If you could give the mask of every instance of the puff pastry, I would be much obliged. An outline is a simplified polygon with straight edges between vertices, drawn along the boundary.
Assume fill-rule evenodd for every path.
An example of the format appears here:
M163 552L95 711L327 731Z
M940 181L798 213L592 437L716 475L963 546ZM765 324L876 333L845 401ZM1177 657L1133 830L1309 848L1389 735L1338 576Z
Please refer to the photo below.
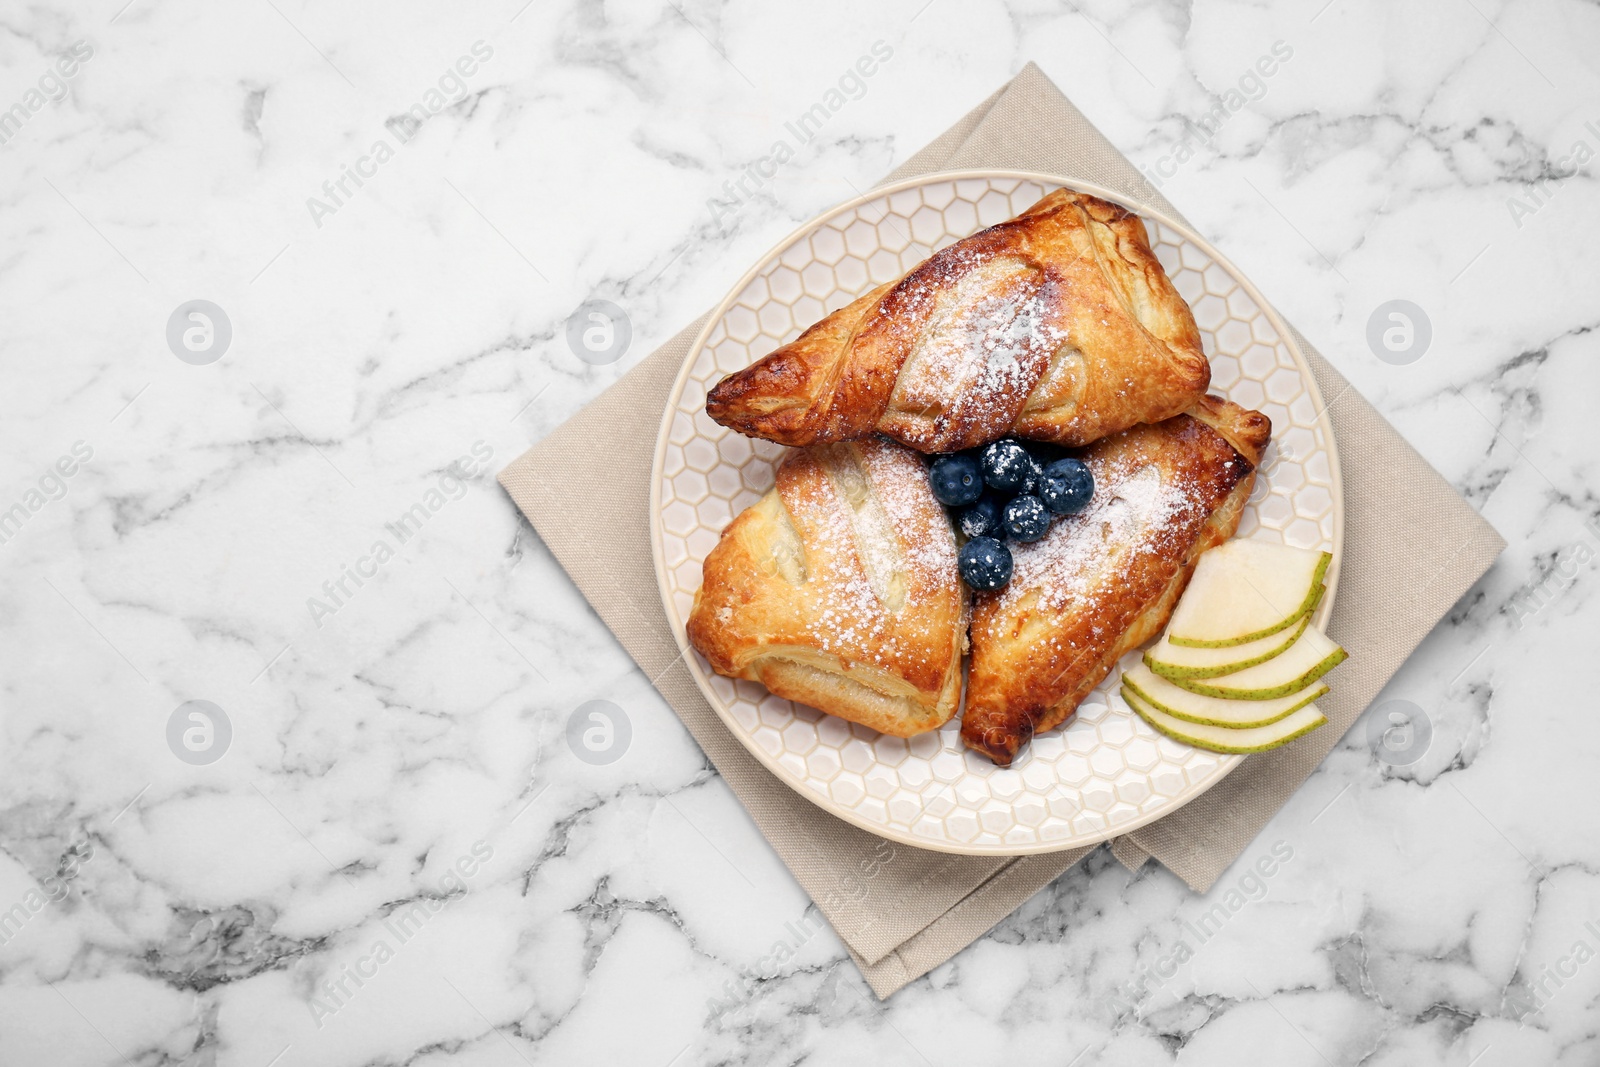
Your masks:
M1059 520L1041 541L1014 546L1014 574L1007 588L977 595L973 609L969 679L961 733L965 744L1007 767L1035 733L1061 725L1124 654L1158 634L1185 588L1199 553L1228 539L1236 529L1270 433L1270 420L1264 415L1210 395L1186 413L1154 425L1137 427L1095 444L1083 457L1096 478L1095 499L1085 512Z
M1022 215L950 245L898 281L879 287L818 322L792 342L722 381L708 395L706 409L713 419L744 434L795 446L864 438L877 431L926 453L954 451L987 443L1009 433L1078 447L1139 423L1157 422L1184 411L1204 395L1211 375L1192 314L1152 252L1140 218L1105 200L1063 189L1046 196Z
M905 737L935 729L950 719L959 705L969 603L959 576L954 535L941 505L933 497L922 458L892 442L876 438L793 451L779 463L774 489L732 521L703 563L703 580L687 623L688 639L718 674L761 682L772 692L888 734Z

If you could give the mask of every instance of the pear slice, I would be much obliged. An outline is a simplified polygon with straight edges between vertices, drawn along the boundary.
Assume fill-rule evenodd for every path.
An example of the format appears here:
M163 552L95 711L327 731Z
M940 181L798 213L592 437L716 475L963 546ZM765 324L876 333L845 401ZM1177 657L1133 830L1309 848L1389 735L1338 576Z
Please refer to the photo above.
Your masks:
M1179 720L1202 725L1239 729L1262 727L1275 723L1319 699L1329 691L1327 685L1317 684L1296 693L1272 700L1233 700L1195 694L1168 681L1140 663L1123 674L1123 685L1155 710Z
M1309 613L1287 630L1245 644L1212 648L1202 648L1174 645L1164 637L1150 649L1147 659L1151 670L1167 679L1190 678L1211 678L1233 673L1269 660L1286 651L1297 641L1310 622Z
M1307 627L1289 649L1266 661L1234 673L1210 679L1180 678L1169 679L1174 684L1193 693L1221 698L1245 700L1269 700L1302 691L1347 658L1344 650L1314 627ZM1146 665L1150 665L1148 651L1145 655Z
M1246 728L1232 728L1192 723L1175 718L1150 706L1126 685L1122 690L1122 696L1129 706L1156 730L1176 740L1215 752L1234 754L1254 753L1276 748L1298 738L1323 725L1328 721L1314 704L1308 704L1287 716L1268 725Z
M1245 644L1287 629L1314 610L1323 592L1322 585L1332 554L1251 540L1230 540L1200 556L1190 583L1171 619L1167 639L1174 645L1194 647L1223 647Z

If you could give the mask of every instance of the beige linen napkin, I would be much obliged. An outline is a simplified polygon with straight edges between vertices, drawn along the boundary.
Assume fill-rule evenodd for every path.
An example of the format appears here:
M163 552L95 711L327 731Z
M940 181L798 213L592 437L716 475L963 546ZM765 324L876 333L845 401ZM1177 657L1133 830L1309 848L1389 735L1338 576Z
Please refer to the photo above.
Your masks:
M658 349L587 407L500 472L499 480L592 605L691 731L764 834L848 947L872 988L884 997L953 956L1085 855L1090 849L1013 859L952 856L888 843L825 813L771 775L727 730L693 682L662 609L650 549L649 484L659 414L703 317ZM1115 856L1135 868L1152 855L1198 891L1210 887L1304 781L1443 614L1491 564L1505 542L1296 331L1294 335L1320 386L1341 454L1347 515L1341 578L1328 633L1351 652L1330 697L1319 703L1333 725L1285 748L1253 757L1186 808L1113 842ZM938 171L980 168L1032 170L1102 185L1177 215L1174 209L1033 64L885 180ZM597 496L584 492L602 462L613 491ZM580 515L568 505L580 495L592 505Z

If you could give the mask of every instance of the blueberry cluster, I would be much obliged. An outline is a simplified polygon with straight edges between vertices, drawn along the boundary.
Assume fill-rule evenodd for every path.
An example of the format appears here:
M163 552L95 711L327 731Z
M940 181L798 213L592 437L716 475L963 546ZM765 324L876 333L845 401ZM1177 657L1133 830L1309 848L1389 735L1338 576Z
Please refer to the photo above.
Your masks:
M1012 576L1013 560L1005 541L1032 542L1045 536L1054 517L1082 512L1094 493L1093 475L1085 464L1052 446L1004 439L974 450L936 457L931 466L930 483L934 496L953 511L956 525L965 540L957 560L962 578L973 589L992 590L1005 586Z

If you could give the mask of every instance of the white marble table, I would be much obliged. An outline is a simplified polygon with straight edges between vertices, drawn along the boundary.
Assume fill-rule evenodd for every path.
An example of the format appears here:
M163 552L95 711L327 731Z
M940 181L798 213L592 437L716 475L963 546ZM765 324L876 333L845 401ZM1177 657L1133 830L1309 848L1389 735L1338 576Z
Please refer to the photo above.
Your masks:
M1600 823L1594 784L1600 732L1588 684L1600 621L1595 423L1600 207L1587 157L1600 148L1600 8L1573 0L1275 0L1253 3L662 3L337 6L292 0L59 3L9 9L0 21L0 249L0 436L0 1064L619 1064L1590 1064L1600 1061ZM1257 887L1240 865L1202 899L1153 864L1132 876L1102 849L950 963L880 1005L718 776L493 483L492 474L714 301L752 260L804 219L868 186L1031 60L1038 63L1506 536L1512 547L1395 678L1384 697L1420 708L1433 730L1426 754L1406 767L1382 763L1359 725L1247 853L1289 853ZM624 309L632 343L615 363L580 361L565 341L568 314L592 297ZM566 740L573 709L600 698L625 709L632 739L613 763L581 762ZM1381 361L1366 340L1373 310L1399 298L1423 309L1432 341L1412 362ZM1232 889L1251 899L1203 944L1190 925ZM1203 137L1194 128L1231 89L1249 99ZM171 317L196 298L214 303L209 322ZM797 135L790 125L820 101L829 117Z

